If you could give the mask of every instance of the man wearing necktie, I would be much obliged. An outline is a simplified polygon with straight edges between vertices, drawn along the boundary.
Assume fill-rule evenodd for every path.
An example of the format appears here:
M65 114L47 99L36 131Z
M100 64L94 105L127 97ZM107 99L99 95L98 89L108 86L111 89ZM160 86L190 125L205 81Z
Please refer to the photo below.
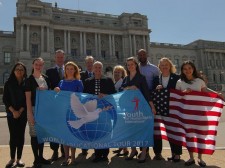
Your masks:
M85 61L86 70L81 72L80 73L81 79L83 83L84 83L86 79L92 77L93 75L93 68L94 60L93 56L86 56Z
M47 75L49 79L51 84L51 88L52 90L57 86L58 86L59 81L63 79L64 75L64 67L65 55L63 50L57 50L55 53L55 66L51 68L47 69L46 74ZM56 161L58 158L58 154L59 144L57 143L52 143L51 141L50 146L53 151L52 160L52 161ZM62 144L61 146L61 149L62 157L65 156Z

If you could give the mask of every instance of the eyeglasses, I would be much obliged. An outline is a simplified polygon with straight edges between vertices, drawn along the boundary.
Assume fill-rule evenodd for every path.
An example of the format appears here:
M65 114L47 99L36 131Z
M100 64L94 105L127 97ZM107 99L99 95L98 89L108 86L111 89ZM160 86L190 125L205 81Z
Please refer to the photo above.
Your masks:
M19 71L23 72L25 70L23 69L16 68L15 71Z

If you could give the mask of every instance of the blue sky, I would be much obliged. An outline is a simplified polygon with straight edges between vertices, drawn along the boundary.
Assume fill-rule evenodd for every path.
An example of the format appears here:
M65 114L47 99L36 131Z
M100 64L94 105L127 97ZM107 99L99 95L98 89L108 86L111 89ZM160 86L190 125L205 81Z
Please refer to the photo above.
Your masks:
M88 11L118 15L124 12L135 13L139 13L147 15L149 28L152 30L150 37L151 42L156 42L180 44L186 44L199 39L225 42L225 0L42 0L42 1L54 3L57 2L59 8L63 8ZM13 31L13 19L16 15L16 0L0 0L0 30L9 31Z

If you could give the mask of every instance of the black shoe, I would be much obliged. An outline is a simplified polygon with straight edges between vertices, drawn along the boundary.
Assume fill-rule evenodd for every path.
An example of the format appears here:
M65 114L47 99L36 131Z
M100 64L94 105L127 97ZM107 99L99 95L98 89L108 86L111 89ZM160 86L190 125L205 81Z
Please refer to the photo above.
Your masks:
M51 160L54 161L58 160L58 152L56 151L54 151L52 155Z
M180 161L180 155L175 155L173 159L173 163L174 161L175 163ZM176 156L177 156L177 157L176 158Z
M185 166L190 166L194 164L195 164L195 160L189 159L189 160L185 162Z
M108 157L103 157L102 156L101 161L108 161Z
M48 165L51 164L51 161L47 160L42 157L40 158L39 159L39 163Z
M129 151L126 151L122 153L117 153L116 156L128 156L129 155Z
M168 157L167 160L169 161L173 161L175 156L174 154L172 157Z
M7 164L5 167L6 168L11 168L14 164L15 160L13 160L11 159Z
M102 160L102 158L100 157L96 157L91 161L94 163L96 163Z
M140 154L139 160L138 160L138 163L145 163L146 160L147 158L148 153L146 153L144 157L142 157L142 153ZM141 158L142 157L142 158Z
M156 154L153 159L154 160L164 160L164 159L161 154Z
M114 154L118 154L123 150L121 149L117 149L119 150L114 150L113 152Z
M24 167L25 165L26 164L21 161L18 161L16 165L16 167Z
M206 163L203 161L198 161L199 166L202 167L206 167Z
M66 161L62 162L61 166L68 166L69 165L69 161Z
M88 153L87 151L89 150L86 149L82 149L82 155L86 156Z
M41 168L43 166L39 163L35 162L33 164L33 168Z
M136 151L134 152L132 154L132 151L129 157L125 158L125 160L132 160L134 157L135 155L137 159L138 152Z

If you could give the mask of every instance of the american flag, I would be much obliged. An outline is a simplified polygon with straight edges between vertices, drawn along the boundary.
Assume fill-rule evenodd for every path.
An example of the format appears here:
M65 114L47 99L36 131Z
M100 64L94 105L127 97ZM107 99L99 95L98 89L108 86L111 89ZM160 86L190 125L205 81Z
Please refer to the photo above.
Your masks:
M170 94L168 89L164 88L162 89L157 89L152 91L152 97L153 103L156 109L156 115L168 116L169 114L169 100Z
M198 92L193 91L187 94L177 90L170 90L170 100L169 105L170 111L168 117L164 116L156 115L155 118L155 124L154 126L155 130L154 134L155 138L169 140L174 143L180 145L187 147L190 152L194 152L204 154L213 154L215 147L216 142L215 138L217 134L217 128L224 104L224 101L215 94L214 93Z

